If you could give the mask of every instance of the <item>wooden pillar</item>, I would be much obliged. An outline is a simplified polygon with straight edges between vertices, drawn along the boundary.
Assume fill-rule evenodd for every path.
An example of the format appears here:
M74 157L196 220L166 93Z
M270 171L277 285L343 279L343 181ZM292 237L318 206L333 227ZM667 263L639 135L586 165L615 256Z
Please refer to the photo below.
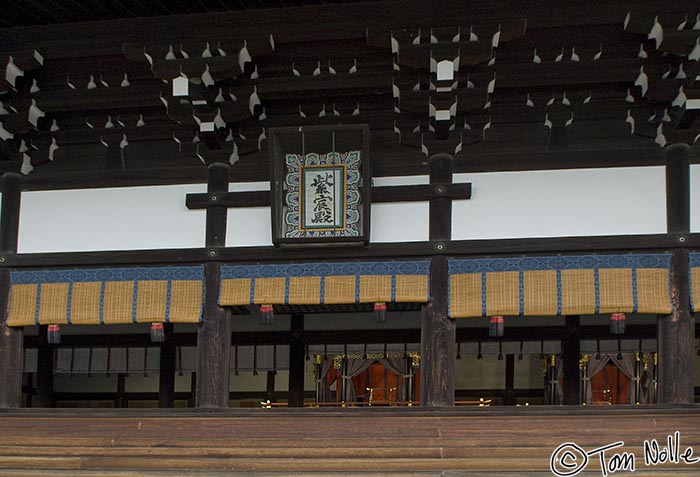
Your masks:
M160 349L159 396L159 408L170 408L174 407L175 380L176 366L176 345L173 334L173 323L166 323L164 326L164 332L165 340L161 345Z
M7 326L10 285L10 274L8 269L3 267L0 271L0 309L2 314L0 320L0 408L8 408L21 407L22 376L24 352L22 328L12 328ZM7 173L2 176L2 203L0 211L0 266L5 260L4 255L16 253L17 249L21 192L21 178L18 174Z
M198 328L197 358L196 408L224 408L228 406L231 339L230 311L222 308L217 304L220 285L220 263L213 262L205 264L205 285L203 318ZM221 193L228 192L228 164L216 163L209 166L208 173L208 190L209 203L206 214L206 246L210 256L217 257L219 248L225 247L227 208L218 204L221 200Z
M53 407L54 358L54 347L48 345L47 339L48 331L47 326L43 325L40 328L39 343L37 361L36 386L35 385L36 393L32 402L32 407L48 408Z
M266 383L266 399L271 403L276 402L275 397L275 390L276 376L277 372L274 370L268 370L266 378L267 378Z
M448 268L447 257L443 255L433 257L430 269L430 302L422 307L421 326L421 354L420 405L424 407L445 407L454 405L454 380L456 341L456 325L448 316ZM451 237L451 217L452 205L450 197L439 197L446 192L445 184L452 183L452 156L445 154L439 154L431 158L430 173L430 183L438 197L430 198L429 227L429 238L435 245L436 252L446 251L446 245Z
M125 387L126 373L118 373L117 378L117 388L114 405L115 408L124 408L128 407L128 403L125 394Z
M580 370L579 366L580 358L580 341L578 332L580 323L580 316L566 316L566 333L564 338L561 342L561 346L564 370L563 379L563 404L568 405L576 405L580 404Z
M662 404L679 403L692 403L694 399L694 374L693 370L695 330L694 321L690 313L689 257L688 250L679 248L672 251L670 274L670 287L673 310L670 315L659 315L658 320L657 345L658 353L658 402ZM689 199L690 195L688 145L673 145L666 150L667 160L666 169L667 225L669 234L678 234L680 242L690 229Z
M304 314L291 314L291 326L289 356L288 407L303 407L304 403L304 383L305 359L304 326Z
M505 386L504 405L513 405L513 406L517 404L515 396L515 355L511 354L507 354L505 357Z

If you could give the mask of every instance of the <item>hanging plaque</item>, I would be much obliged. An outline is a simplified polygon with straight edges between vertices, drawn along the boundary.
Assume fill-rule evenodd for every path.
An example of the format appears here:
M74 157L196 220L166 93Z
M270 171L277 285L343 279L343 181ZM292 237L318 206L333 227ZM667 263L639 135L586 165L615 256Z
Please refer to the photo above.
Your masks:
M338 127L270 130L273 141L273 225L276 244L352 243L365 244L369 226L369 197L363 197L371 188L363 183L370 178L362 175L368 164L365 148L365 129L361 127L336 126Z

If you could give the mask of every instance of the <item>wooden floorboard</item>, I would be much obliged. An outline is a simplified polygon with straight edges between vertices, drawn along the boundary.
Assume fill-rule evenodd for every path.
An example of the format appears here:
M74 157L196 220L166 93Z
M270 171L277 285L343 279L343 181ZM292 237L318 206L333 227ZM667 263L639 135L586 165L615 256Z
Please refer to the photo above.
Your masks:
M668 438L678 432L680 453L689 448L700 455L700 406L603 408L562 407L478 409L353 410L341 411L268 410L204 412L151 410L98 412L27 410L0 411L0 477L18 476L149 477L255 476L372 477L455 477L473 475L490 477L555 475L549 469L551 454L563 442L573 442L586 451L622 440L624 446L609 452L627 452L635 456L635 476L700 475L700 462L687 466L683 462L644 465L644 440L656 439L663 450ZM602 475L597 456L593 455L582 476Z

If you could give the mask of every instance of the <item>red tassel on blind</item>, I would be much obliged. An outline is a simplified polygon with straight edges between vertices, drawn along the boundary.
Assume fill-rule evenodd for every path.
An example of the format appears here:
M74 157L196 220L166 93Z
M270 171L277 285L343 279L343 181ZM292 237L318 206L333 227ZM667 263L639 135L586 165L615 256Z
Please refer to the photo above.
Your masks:
M47 340L49 344L57 344L61 343L61 333L59 325L48 325Z
M490 318L489 331L489 337L503 337L504 333L504 316L493 316Z
M610 317L610 332L613 334L624 334L625 330L625 323L626 317L624 313L612 313Z
M263 325L271 325L274 321L274 310L272 305L260 305L260 323Z
M150 336L152 342L164 342L165 340L164 331L164 327L163 323L152 323L150 329Z
M386 303L374 303L374 319L376 323L386 323L386 313L387 307Z

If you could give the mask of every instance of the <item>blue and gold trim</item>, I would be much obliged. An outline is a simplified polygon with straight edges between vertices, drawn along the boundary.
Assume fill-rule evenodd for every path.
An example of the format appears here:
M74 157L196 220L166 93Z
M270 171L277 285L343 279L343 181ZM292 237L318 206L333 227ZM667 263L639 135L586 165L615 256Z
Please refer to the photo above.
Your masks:
M452 318L501 315L512 315L547 316L622 312L655 313L670 313L672 308L669 289L670 254L630 254L626 255L594 255L472 259L454 259L449 261L449 311Z
M691 310L692 312L696 312L700 311L700 252L690 252L689 257L690 290Z
M412 302L423 303L429 300L428 280L430 261L418 261L366 262L305 263L261 265L223 265L221 271L221 288L219 302L221 306L237 306L253 304L286 304L309 305L367 303L384 302Z
M164 267L15 271L10 273L11 287L10 306L8 326L24 326L38 324L116 324L166 322L197 323L201 320L204 272L202 266L186 267Z

